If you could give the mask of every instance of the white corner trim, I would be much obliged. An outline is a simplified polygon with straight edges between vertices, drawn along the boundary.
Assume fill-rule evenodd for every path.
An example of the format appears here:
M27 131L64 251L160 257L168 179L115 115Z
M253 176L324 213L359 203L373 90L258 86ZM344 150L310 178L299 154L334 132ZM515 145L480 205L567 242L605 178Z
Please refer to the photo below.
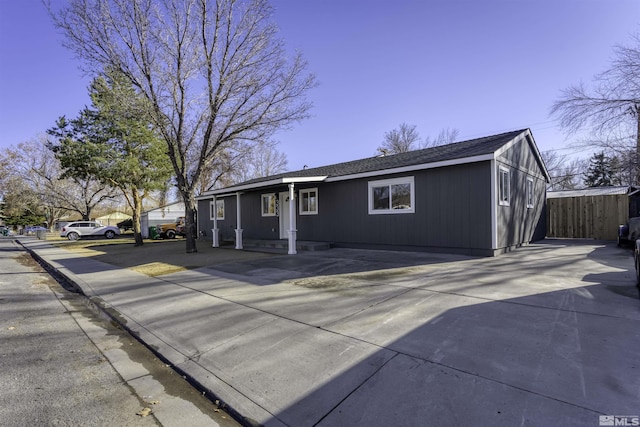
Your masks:
M498 201L497 198L497 176L498 174L497 163L495 159L492 159L490 168L491 172L491 241L492 239L491 246L493 250L497 249L498 243L497 210Z

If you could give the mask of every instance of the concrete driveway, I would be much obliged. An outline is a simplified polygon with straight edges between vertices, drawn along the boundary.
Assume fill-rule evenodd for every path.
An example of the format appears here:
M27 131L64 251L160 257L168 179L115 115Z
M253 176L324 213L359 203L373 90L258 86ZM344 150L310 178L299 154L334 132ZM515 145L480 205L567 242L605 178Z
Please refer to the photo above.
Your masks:
M337 249L245 261L150 278L128 270L120 270L52 248L31 246L88 293L116 312L125 325L184 372L247 418L247 423L296 426L551 425L599 425L600 415L640 415L640 301L635 286L631 251L592 241L546 241L494 258L473 258L454 255Z

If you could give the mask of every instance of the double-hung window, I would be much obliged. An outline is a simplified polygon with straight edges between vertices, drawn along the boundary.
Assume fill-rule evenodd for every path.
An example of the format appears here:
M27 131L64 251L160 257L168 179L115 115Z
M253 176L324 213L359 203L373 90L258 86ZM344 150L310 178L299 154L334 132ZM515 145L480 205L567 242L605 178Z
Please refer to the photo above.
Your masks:
M313 188L311 189L301 189L299 192L299 213L302 215L314 215L318 214L318 188Z
M499 167L499 205L510 206L510 175L509 170L503 167Z
M533 193L534 183L532 178L527 178L526 183L526 200L527 208L529 209L534 207L534 195Z
M276 197L275 193L270 193L266 194L262 194L261 199L261 203L262 215L263 217L270 216L276 216Z
M214 202L210 202L210 219L213 220L214 218L218 220L224 220L225 217L224 212L225 214L224 205L224 200L216 200L215 205Z
M369 214L390 214L415 213L415 192L414 177L406 177L375 181L368 182L368 210Z

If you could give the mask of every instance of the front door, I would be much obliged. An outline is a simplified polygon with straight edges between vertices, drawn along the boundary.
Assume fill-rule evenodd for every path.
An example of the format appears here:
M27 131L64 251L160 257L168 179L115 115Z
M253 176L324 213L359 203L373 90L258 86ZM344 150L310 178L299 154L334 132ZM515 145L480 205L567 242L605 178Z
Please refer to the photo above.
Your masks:
M290 228L289 199L289 194L284 192L279 193L279 219L280 235L280 239L288 239L289 235L288 234Z

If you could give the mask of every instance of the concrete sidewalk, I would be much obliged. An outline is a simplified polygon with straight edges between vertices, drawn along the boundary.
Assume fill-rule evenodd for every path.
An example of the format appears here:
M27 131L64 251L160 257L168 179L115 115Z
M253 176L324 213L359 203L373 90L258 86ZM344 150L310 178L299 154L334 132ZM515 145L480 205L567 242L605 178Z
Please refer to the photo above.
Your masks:
M22 239L22 243L116 316L132 332L242 416L246 423L273 426L319 426L528 425L598 426L600 415L640 415L640 301L635 287L631 251L596 242L547 241L495 258L472 258L452 255L339 249L225 264L153 278L125 269L119 269L36 240Z

